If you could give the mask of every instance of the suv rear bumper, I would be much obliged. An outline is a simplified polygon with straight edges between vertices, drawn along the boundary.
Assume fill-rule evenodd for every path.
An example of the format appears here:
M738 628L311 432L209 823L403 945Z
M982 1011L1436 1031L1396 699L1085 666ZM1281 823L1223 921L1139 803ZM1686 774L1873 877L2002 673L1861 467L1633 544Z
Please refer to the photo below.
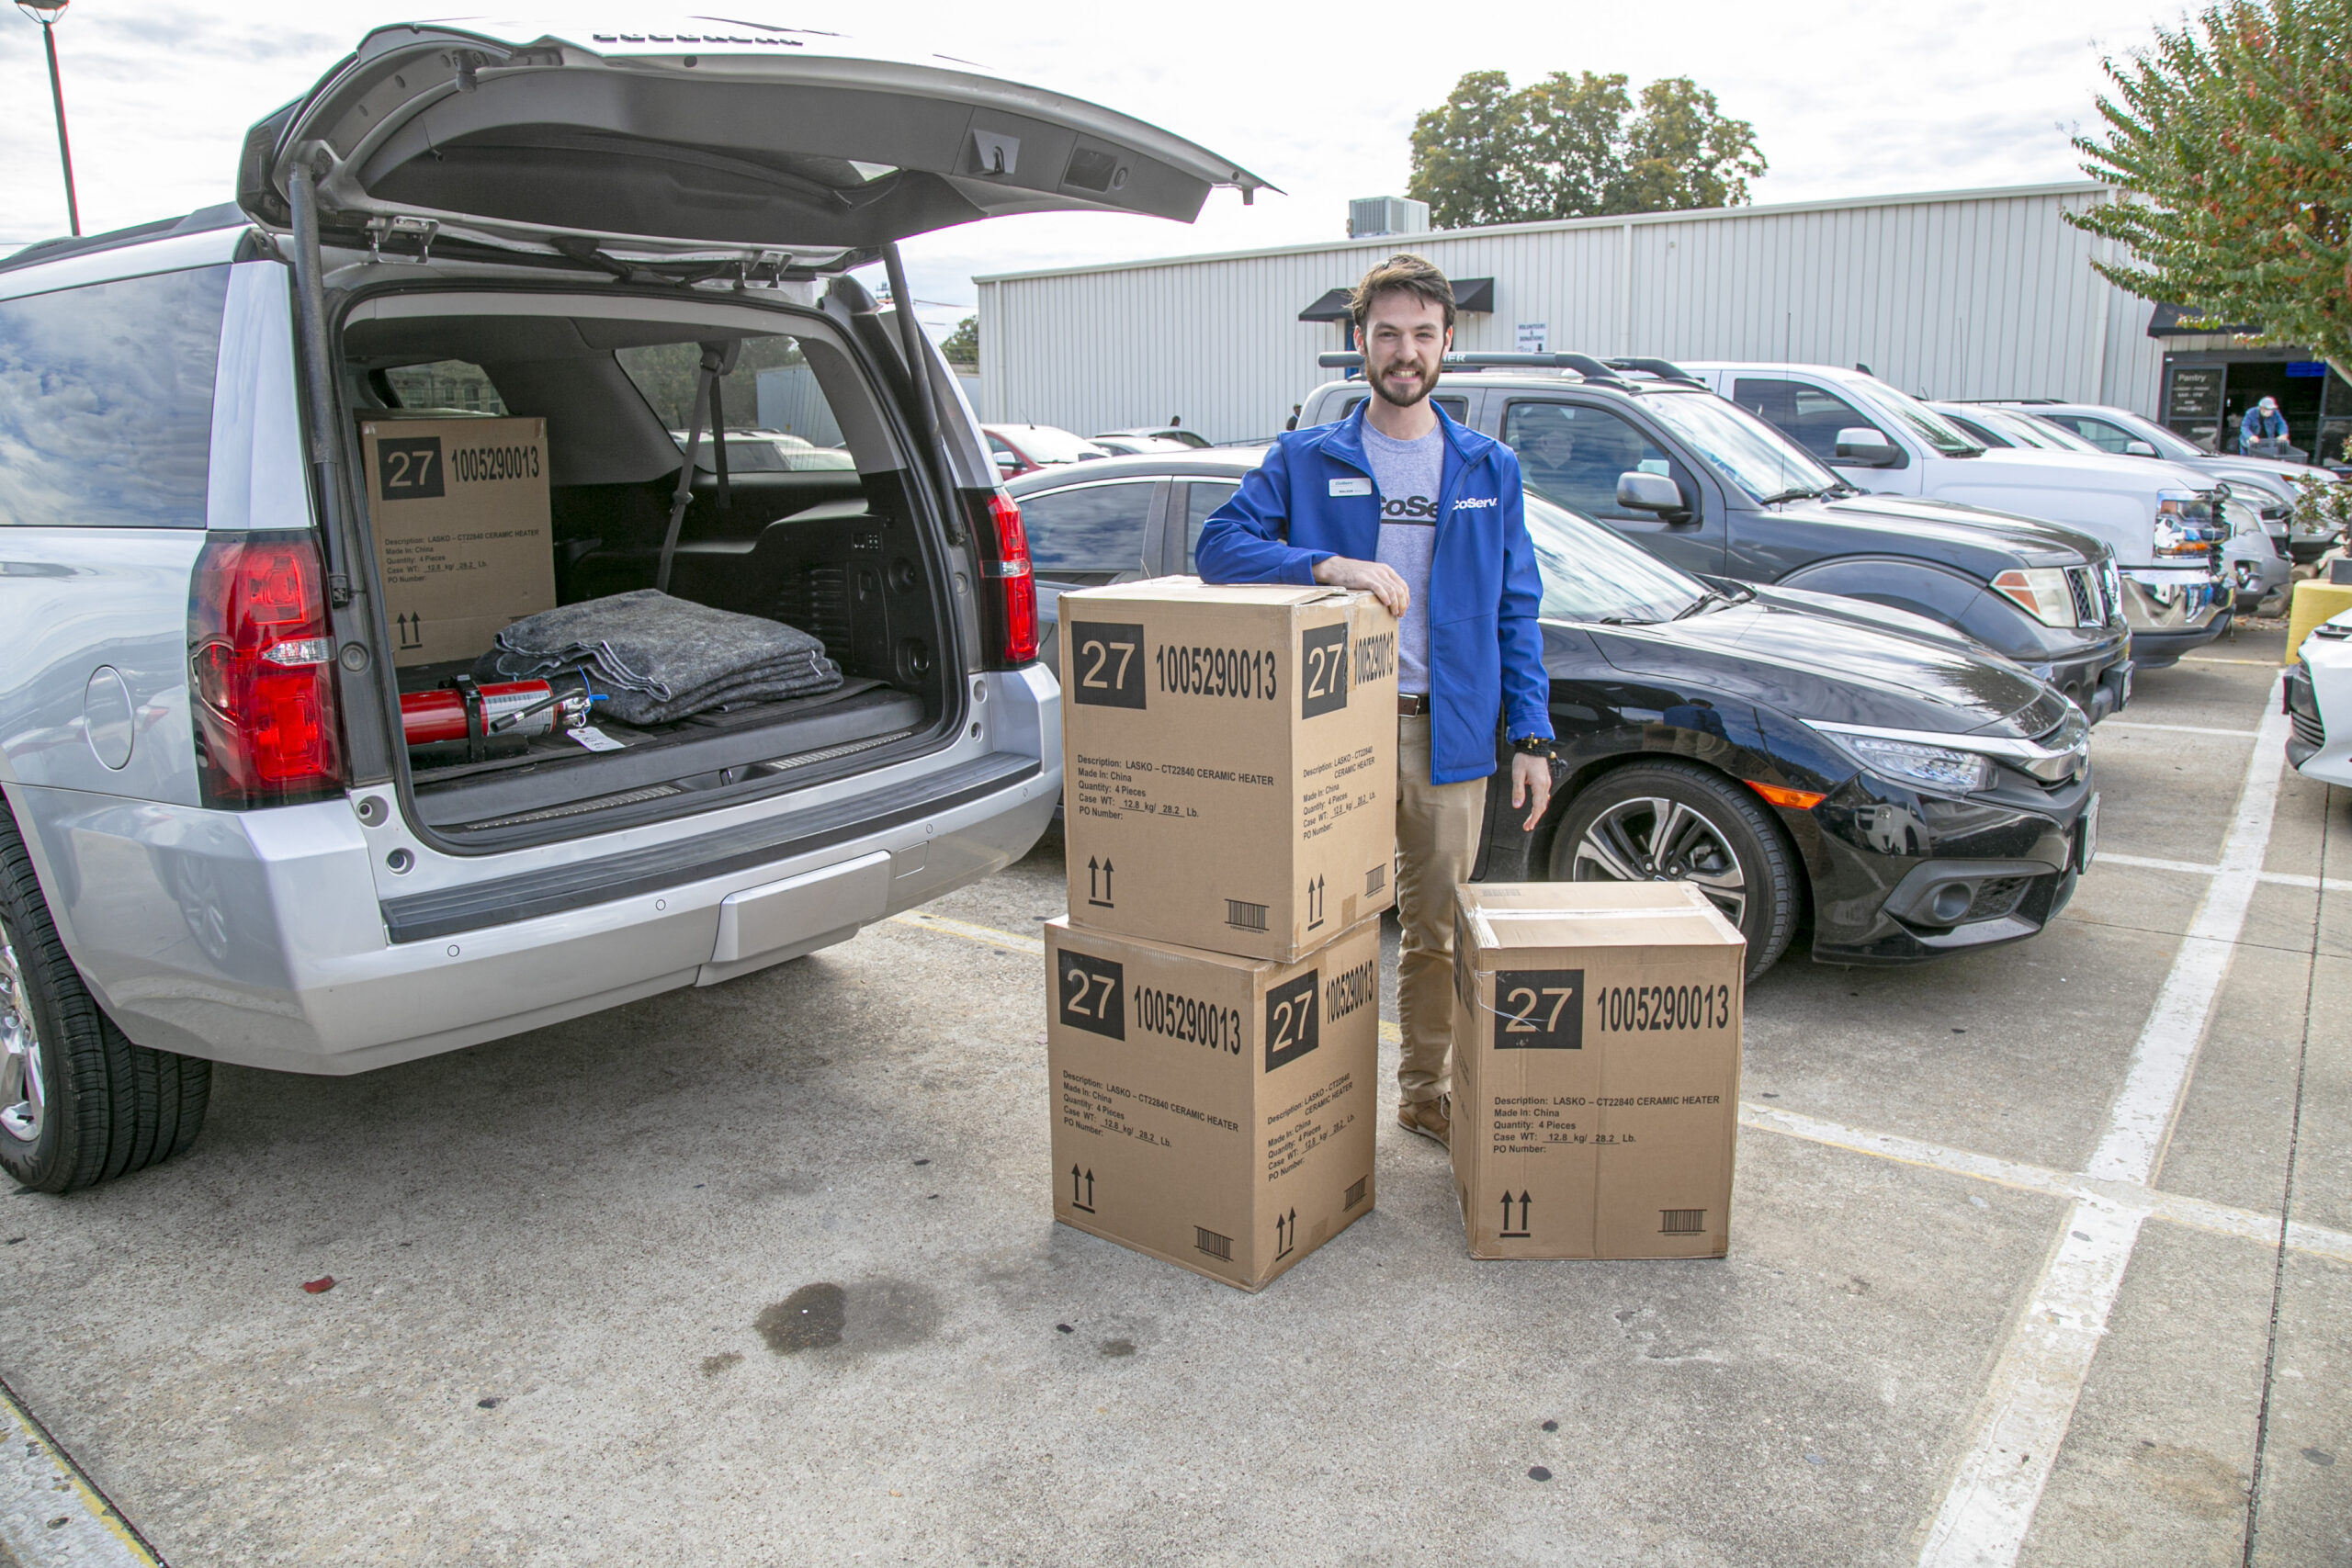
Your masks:
M1023 855L1049 824L1061 784L1057 736L1043 756L994 751L934 777L923 797L884 801L865 819L826 824L780 818L771 851L712 841L679 844L669 876L619 874L610 886L545 909L514 899L444 931L379 899L369 841L348 800L247 813L220 812L50 788L20 788L11 797L65 945L111 1018L140 1044L258 1068L345 1075L481 1043L689 985L716 983L853 937L860 928L981 877Z

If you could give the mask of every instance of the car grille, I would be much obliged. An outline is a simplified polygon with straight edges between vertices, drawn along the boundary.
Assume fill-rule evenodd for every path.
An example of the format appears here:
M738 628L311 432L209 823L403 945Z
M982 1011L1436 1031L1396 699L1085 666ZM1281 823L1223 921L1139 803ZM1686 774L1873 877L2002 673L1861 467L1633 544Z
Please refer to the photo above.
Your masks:
M2028 887L2030 878L2020 875L1991 878L1979 884L1962 924L2006 917L2014 910Z
M2065 574L2078 626L2099 626L2105 623L2107 616L2095 567L2067 568Z
M2316 748L2324 747L2326 742L2324 721L2318 710L2308 663L2299 660L2296 666L2290 670L2283 683L2283 705L2290 719L2295 738L2299 742Z
M2312 747L2324 747L2325 743L2324 725L2317 716L2297 712L2290 714L2291 724L2297 739Z

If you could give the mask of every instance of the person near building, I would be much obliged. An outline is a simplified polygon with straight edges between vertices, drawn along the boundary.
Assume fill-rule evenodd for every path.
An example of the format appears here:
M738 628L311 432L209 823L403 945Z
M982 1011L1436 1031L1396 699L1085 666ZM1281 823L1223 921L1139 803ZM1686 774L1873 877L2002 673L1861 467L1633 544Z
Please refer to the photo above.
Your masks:
M2290 431L2274 397L2265 396L2244 415L2239 433L2240 450L2242 454L2278 457Z
M1450 1136L1452 957L1455 886L1470 878L1500 728L1511 756L1511 805L1532 830L1549 805L1551 728L1538 614L1542 587L1523 513L1521 472L1510 447L1454 422L1430 400L1453 332L1455 303L1446 277L1423 258L1404 253L1376 265L1357 285L1350 304L1371 395L1340 423L1286 433L1203 527L1195 556L1201 577L1213 583L1327 584L1371 592L1398 618L1397 916L1399 920L1400 1124L1442 1143Z
M1286 421L1284 428L1285 432L1295 431L1303 408L1302 404L1295 403Z

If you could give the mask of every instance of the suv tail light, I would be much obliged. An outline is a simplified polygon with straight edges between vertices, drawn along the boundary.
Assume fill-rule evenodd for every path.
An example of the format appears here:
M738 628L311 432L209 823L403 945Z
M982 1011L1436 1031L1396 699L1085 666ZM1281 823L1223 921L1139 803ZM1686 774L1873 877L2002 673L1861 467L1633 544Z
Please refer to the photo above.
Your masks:
M315 541L308 533L214 536L205 544L195 567L187 620L193 715L205 805L231 808L289 803L334 792L343 784L343 764L333 674L334 648L327 622L323 571Z
M1035 660L1039 640L1035 585L1019 507L1002 489L988 491L966 491L967 518L978 550L981 587L978 596L986 669L1012 669Z

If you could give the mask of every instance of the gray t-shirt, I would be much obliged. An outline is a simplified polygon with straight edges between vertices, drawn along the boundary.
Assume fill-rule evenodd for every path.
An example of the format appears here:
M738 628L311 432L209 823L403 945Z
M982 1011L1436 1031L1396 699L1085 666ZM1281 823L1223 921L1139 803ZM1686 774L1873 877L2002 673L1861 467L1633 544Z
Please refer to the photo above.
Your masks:
M1427 592L1433 553L1443 464L1443 434L1439 428L1414 441L1397 441L1365 424L1361 434L1381 506L1381 523L1376 559L1397 572L1410 591L1410 602L1398 633L1399 693L1425 694L1429 691Z

